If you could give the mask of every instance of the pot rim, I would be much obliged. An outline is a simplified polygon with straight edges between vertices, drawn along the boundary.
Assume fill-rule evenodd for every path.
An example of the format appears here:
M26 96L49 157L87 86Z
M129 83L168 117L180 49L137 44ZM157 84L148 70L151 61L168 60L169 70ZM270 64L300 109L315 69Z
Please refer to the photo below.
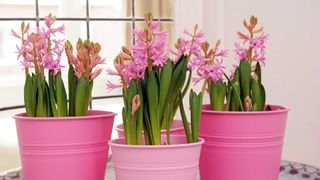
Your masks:
M198 138L199 141L195 143L178 144L168 145L134 145L120 144L115 141L122 141L126 138L121 138L113 139L108 142L108 145L111 147L127 148L134 149L166 149L177 148L181 148L192 147L202 145L205 141L203 138L199 137ZM187 138L183 135L172 135L169 137L176 137L180 138L182 137Z
M109 117L113 117L117 115L116 113L110 111L96 110L88 110L88 112L97 112L102 114L89 115L83 116L74 116L56 117L28 117L26 116L26 112L16 114L13 116L11 116L15 119L21 120L34 121L40 121L47 120L45 121L52 120L56 121L59 120L70 120L89 119L96 118Z
M270 105L272 107L280 108L270 111L218 111L203 109L205 107L207 107L211 105L209 104L203 104L202 109L202 111L200 112L211 114L217 114L234 115L256 115L273 114L279 114L288 112L290 109L289 107L285 106L278 105L272 104L267 104Z

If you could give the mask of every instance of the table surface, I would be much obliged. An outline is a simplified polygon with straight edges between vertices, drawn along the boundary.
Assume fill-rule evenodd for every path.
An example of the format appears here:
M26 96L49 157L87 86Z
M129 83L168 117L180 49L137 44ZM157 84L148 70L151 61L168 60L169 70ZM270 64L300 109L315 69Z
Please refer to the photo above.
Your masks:
M308 165L295 162L287 161L282 161L281 164L279 176L279 180L320 180L320 169L313 166ZM0 174L0 180L23 180L22 175L23 177L23 172L21 168L19 168ZM111 160L108 164L105 180L115 180L114 170L113 165Z

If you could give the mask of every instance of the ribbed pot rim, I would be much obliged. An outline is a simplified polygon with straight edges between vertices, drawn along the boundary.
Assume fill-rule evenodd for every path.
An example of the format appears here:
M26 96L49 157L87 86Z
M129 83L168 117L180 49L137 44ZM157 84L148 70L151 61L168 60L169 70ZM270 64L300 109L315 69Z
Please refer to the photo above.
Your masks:
M40 121L47 120L45 121L55 120L53 121L62 120L77 120L82 119L80 120L101 118L112 117L113 117L117 114L115 113L110 111L96 110L88 110L88 114L90 115L83 116L75 116L57 117L27 117L25 112L23 113L19 113L13 116L11 116L15 119L19 120L36 121ZM94 113L96 112L100 114L93 114L91 116L90 113Z
M180 148L195 147L203 144L205 141L204 139L199 137L198 139L199 141L195 143L176 144L168 145L135 145L119 144L117 141L123 142L125 138L119 138L111 140L108 142L109 146L114 147L124 148L131 149L169 149ZM179 138L185 138L185 136L183 135L172 135L169 137L174 138L172 137Z
M290 109L286 106L282 106L278 105L268 104L272 107L277 108L277 109L270 111L217 111L205 109L203 108L210 107L210 104L204 104L202 107L202 113L213 114L230 115L259 115L280 114L288 112Z

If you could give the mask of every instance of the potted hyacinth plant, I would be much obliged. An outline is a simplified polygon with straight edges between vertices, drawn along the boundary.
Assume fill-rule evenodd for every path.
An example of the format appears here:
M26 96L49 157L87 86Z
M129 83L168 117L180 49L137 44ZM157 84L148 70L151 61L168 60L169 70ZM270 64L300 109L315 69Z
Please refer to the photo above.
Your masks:
M162 59L167 59L169 52L171 53L174 58L168 62L174 65L167 65L173 67L166 67L166 69L175 69L175 67L179 67L173 77L173 74L167 77L163 77L163 79L170 78L167 84L171 78L170 86L168 83L168 87L163 86L164 90L161 90L161 112L170 111L170 114L161 116L160 119L161 124L159 128L162 130L160 132L162 136L168 133L175 135L184 135L185 133L183 121L174 119L179 106L179 90L181 90L182 97L185 96L189 89L192 77L192 69L190 61L195 58L200 49L200 45L204 37L204 33L196 25L193 32L191 33L186 30L183 31L184 36L177 39L174 49L168 51L167 46L160 52L155 47L153 52L151 52L151 59L155 57L155 62L162 68L165 63ZM146 43L142 41L133 48L133 52L130 51L128 47L122 47L122 53L121 51L114 61L115 69L108 68L107 71L108 75L116 76L120 78L120 83L115 83L108 80L107 85L108 89L112 90L116 88L120 88L124 85L124 94L126 91L126 87L128 87L132 76L142 78L141 69L134 69L135 65L133 64L126 65L126 62L132 60L132 52L140 56L147 56L139 53L139 49ZM119 137L125 137L124 128L124 124L119 124L116 128ZM166 42L160 42L165 45L168 43L166 30L160 33L164 36L159 38L159 40ZM140 36L143 30L134 31L135 36ZM174 93L166 94L166 91ZM160 58L163 62L158 62ZM131 67L124 67L126 66L133 66ZM132 70L136 71L138 72L132 72ZM125 69L130 69L129 71ZM158 53L162 54L158 55Z
M243 24L247 32L246 33L240 32L237 33L242 43L235 43L235 49L236 59L238 63L229 77L225 72L225 68L223 65L223 61L227 54L220 47L220 41L218 41L212 49L207 42L201 42L201 48L202 52L198 54L198 60L195 70L198 76L193 78L194 82L204 81L203 86L207 89L209 96L210 104L204 105L202 110L199 136L206 140L201 153L200 164L200 175L202 180L210 180L214 179L225 180L241 179L250 180L277 180L279 172L283 140L288 110L287 107L275 105L266 105L266 93L262 81L261 67L265 67L265 45L268 35L264 33L263 28L257 28L258 19L252 15L249 22L244 20Z
M63 35L65 30L64 25L56 26L56 17L51 14L45 17L44 26L36 28L36 31L31 32L30 25L22 22L21 27L21 31L19 34L12 30L12 35L21 40L21 44L17 46L18 59L21 63L25 71L24 100L26 112L14 116L16 123L20 152L21 161L25 180L59 180L81 179L85 180L89 179L102 180L104 177L108 155L108 145L107 143L110 138L115 114L111 112L102 111L88 110L94 78L98 76L102 70L99 66L104 60L100 55L100 45L89 40L82 41L80 38L77 44L77 54L73 55L73 47L68 40L64 45L64 39L57 37ZM62 78L62 74L61 70L63 65L59 64L65 49L69 64L68 81L68 96Z
M162 115L160 118L160 133L163 135L169 133L173 135L184 135L185 133L183 121L174 119L179 106L179 91L181 90L182 97L185 96L189 89L192 77L192 69L190 66L190 61L195 58L200 49L200 45L204 37L204 33L196 25L193 32L191 33L186 30L184 32L184 37L178 38L175 46L175 50L168 50L167 47L168 39L166 31L155 31L159 23L160 22L154 22L153 27L149 27L160 37L154 38L157 40L144 40L142 36L145 30L135 30L134 34L139 40L135 45L131 52L128 47L122 47L122 50L115 59L114 63L115 69L108 68L107 71L108 75L116 76L120 78L120 83L116 83L109 81L107 83L107 87L111 90L123 87L123 93L126 94L132 78L135 79L140 79L144 78L144 71L147 65L140 62L125 64L129 61L132 61L134 57L140 59L146 58L148 53L150 53L150 59L154 61L153 65L162 68L169 72L175 69L174 73L163 75L162 79L166 81L160 90L160 112ZM125 137L124 129L124 124L119 124L116 128L119 137ZM159 46L152 49L148 52L143 51L144 46L149 43L152 46ZM166 65L170 51L174 58L169 60L169 65ZM170 114L162 114L165 112Z
M121 138L110 141L112 156L115 168L116 178L120 180L137 179L141 180L148 179L177 179L190 180L196 178L201 147L204 139L198 138L198 131L202 102L202 92L198 93L190 91L191 117L191 130L185 115L183 123L187 136L176 135L170 134L170 126L177 106L182 107L182 98L185 93L184 89L188 86L187 73L191 69L187 67L190 61L190 55L184 52L180 51L176 60L171 60L168 56L168 32L159 30L160 21L154 21L151 14L145 15L145 29L134 29L136 41L132 48L123 47L121 52L115 59L114 64L116 71L108 70L108 73L120 77L121 84L115 84L109 81L107 85L110 88L122 87L124 106L122 110L122 114L125 138ZM193 37L193 41L197 41L199 32L196 27ZM162 124L166 124L165 129L166 134L161 134ZM190 41L189 46L184 48L190 48L194 47Z

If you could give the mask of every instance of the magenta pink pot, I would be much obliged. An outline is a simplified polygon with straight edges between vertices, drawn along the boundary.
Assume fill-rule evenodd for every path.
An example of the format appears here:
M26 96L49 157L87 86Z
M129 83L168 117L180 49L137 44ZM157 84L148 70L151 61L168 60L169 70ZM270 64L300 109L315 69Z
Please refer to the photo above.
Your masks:
M145 145L126 145L123 138L113 140L108 144L111 146L112 154L112 160L114 164L116 179L119 180L195 180L197 175L201 147L205 140L199 138L199 142L195 143L187 144L185 136L173 135L171 138L171 145L159 145L155 146ZM166 138L164 135L163 140Z
M201 180L278 180L282 148L288 111L288 108L280 106L271 105L272 111L254 112L238 112L216 111L211 111L209 105L204 105L202 111L199 136L205 139L200 158L200 172Z
M182 120L173 120L172 125L170 129L170 134L173 135L185 135L185 133ZM125 137L124 132L123 124L120 124L116 126L116 130L118 134L119 139L120 138ZM161 134L164 135L166 134L166 130L161 130Z
M44 117L42 118L26 117L25 113L14 115L16 123L21 160L23 171L24 180L103 180L105 175L106 165L108 158L108 142L111 137L111 133L115 114L111 112L99 111L90 110L88 116L70 117Z

